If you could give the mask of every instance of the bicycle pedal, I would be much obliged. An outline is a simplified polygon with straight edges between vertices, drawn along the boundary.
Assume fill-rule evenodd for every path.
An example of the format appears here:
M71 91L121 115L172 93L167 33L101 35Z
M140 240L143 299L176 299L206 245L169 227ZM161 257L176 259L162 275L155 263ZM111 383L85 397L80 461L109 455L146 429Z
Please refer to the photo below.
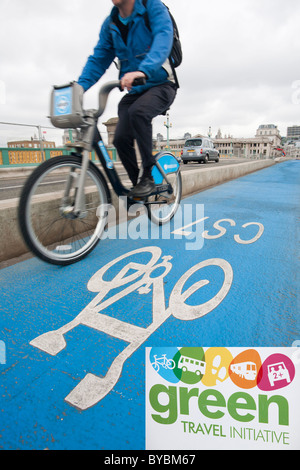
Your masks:
M128 195L128 201L129 203L136 202L143 202L147 199L144 197L137 197Z

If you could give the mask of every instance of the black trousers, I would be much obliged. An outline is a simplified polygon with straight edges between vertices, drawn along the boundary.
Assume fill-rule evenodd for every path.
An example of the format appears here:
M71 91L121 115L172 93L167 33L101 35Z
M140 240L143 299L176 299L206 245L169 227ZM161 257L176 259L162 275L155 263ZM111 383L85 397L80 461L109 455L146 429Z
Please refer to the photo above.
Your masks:
M154 156L152 154L152 119L157 116L166 112L175 99L176 93L176 89L168 83L148 89L140 94L126 94L119 103L118 112L119 118L113 142L115 147L133 185L137 183L139 171L136 154L134 147L134 139L136 139L141 155L143 167L148 168L152 166L155 162Z

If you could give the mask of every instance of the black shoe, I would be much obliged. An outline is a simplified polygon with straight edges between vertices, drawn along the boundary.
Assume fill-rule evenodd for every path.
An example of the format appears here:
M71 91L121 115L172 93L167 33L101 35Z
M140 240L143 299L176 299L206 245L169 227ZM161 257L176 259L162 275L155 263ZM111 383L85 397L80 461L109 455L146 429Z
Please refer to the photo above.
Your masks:
M155 184L153 178L147 177L142 177L141 179L129 194L130 197L144 197L148 196L153 192L155 188Z

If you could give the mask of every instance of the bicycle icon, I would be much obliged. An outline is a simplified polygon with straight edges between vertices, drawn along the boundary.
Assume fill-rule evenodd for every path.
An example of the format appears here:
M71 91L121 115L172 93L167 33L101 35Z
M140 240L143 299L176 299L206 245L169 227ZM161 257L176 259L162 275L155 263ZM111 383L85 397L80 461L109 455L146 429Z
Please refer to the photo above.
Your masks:
M154 355L155 362L151 363L156 372L159 372L161 366L165 369L173 370L175 367L175 361L172 359L167 359L166 354L162 354L162 356L161 358L157 358L157 355Z
M109 262L93 275L87 286L88 290L99 293L75 318L56 330L46 332L30 341L31 345L51 355L55 356L66 347L65 335L79 325L84 325L129 343L127 347L114 359L106 375L102 378L89 372L64 400L72 406L84 410L93 406L106 396L113 388L120 378L124 363L171 315L177 319L186 321L198 319L215 309L223 300L230 290L233 278L232 266L225 260L216 258L201 261L186 271L176 283L169 298L169 304L167 308L164 289L164 279L172 269L172 255L163 256L160 247L150 246L128 252ZM146 328L109 316L102 312L108 307L135 291L142 295L152 292L152 323ZM185 302L189 297L211 282L207 279L201 279L201 273L202 269L209 266L214 266L222 271L224 280L223 284L217 293L210 299L197 305L190 305ZM130 261L110 280L104 279L106 273L117 264L129 258L145 254L150 256L147 262L135 261ZM161 358L156 359L156 367L174 368L176 363L171 359L167 359L163 354ZM198 273L196 282L184 290L185 285L191 276ZM112 290L112 295L107 297ZM162 273L157 276L158 271Z

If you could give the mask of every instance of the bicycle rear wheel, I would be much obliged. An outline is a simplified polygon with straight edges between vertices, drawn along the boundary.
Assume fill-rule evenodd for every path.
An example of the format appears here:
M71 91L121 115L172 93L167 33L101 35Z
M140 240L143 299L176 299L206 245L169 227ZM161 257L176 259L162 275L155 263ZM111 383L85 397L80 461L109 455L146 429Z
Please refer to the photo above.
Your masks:
M109 191L105 180L100 172L94 164L90 162L86 176L84 188L84 206L78 215L74 213L74 208L77 185L81 169L81 156L71 155L73 156L59 156L45 162L33 171L24 186L20 199L18 216L21 233L29 249L41 259L52 264L61 265L67 265L79 261L94 249L100 239L106 224L107 216L107 205L110 201Z
M162 225L170 221L174 216L177 210L181 200L182 188L182 181L179 162L170 152L162 152L157 155L157 161L165 172L168 180L172 187L172 192L171 194L167 191L148 197L146 206L149 219L157 225ZM159 172L157 168L154 168L153 172L155 182L158 184L167 184L167 182L163 176Z

